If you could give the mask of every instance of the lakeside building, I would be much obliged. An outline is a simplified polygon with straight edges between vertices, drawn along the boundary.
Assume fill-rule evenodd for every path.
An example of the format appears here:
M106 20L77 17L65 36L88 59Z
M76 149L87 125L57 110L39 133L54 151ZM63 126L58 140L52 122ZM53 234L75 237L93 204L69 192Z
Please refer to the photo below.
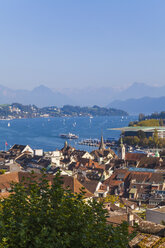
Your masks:
M123 135L126 136L137 136L138 132L139 131L143 131L145 134L147 138L152 137L156 129L158 133L158 137L161 138L165 138L165 127L150 127L142 126L138 126L136 127L129 127L115 128L109 129L112 130L120 131L125 134Z

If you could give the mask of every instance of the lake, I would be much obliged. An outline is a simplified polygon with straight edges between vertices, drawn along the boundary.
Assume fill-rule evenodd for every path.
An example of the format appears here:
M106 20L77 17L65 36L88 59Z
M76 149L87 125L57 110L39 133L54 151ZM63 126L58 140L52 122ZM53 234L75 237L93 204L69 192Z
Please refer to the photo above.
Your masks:
M79 140L68 140L68 143L75 147L77 149L91 151L97 148L93 147L83 146L78 145L78 141L85 139L92 138L92 139L96 138L100 139L102 132L105 139L112 138L118 139L120 135L120 131L108 130L110 128L128 126L129 122L139 119L137 116L118 117L120 116L110 117L106 116L104 117L92 117L94 118L86 117L65 117L47 118L25 119L4 120L0 120L0 150L5 150L5 140L8 144L8 149L14 144L21 144L26 145L26 144L30 145L33 149L37 148L41 148L45 151L50 151L63 148L64 143L65 139L60 138L59 134L63 133L67 133L71 132L79 136Z

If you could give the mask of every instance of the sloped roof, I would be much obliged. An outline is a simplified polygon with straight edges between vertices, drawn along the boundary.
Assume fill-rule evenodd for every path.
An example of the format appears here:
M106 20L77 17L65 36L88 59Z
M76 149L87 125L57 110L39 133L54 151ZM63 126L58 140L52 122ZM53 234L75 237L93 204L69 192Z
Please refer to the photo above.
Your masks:
M15 144L8 150L12 151L10 150L18 150L23 151L26 146L27 145L23 145Z
M137 207L137 203L130 201L129 200L125 198L121 198L120 200L122 204L123 204L128 207L131 207L133 204L136 208Z
M87 179L82 181L81 180L81 184L93 194L94 194L94 193L96 190L96 188L99 182L96 180L91 180Z
M11 172L13 173L8 173L1 175L0 176L0 188L7 188L13 182L17 183L22 181L24 178L24 183L27 184L29 184L29 178L34 178L33 180L39 181L39 180L42 176L41 174L37 174L37 173L32 174L27 172ZM63 180L63 185L64 189L67 189L69 187L70 191L74 193L81 193L81 188L85 187L75 178L70 176L61 176L62 182ZM85 196L85 197L89 197L93 196L91 192L89 192L89 190L85 188L84 191L86 191ZM54 176L52 175L47 175L47 178L50 182L52 184Z
M78 160L75 166L76 168L80 168L79 167L81 164L87 168L94 168L102 170L105 170L105 165L101 165L97 162L90 159L82 158Z
M152 173L148 180L149 183L154 183L152 182L159 184L164 182L165 174L165 173Z
M113 203L109 202L107 202L103 204L104 207L108 207L107 206L110 208L110 211L123 211L121 212L126 211L124 209L117 206Z
M79 182L75 177L74 180L74 193L80 193L80 189L83 187L84 188L84 185ZM93 195L93 193L89 191L87 187L85 187L85 189L82 190L85 191L85 197L92 197Z
M117 224L118 225L122 223L123 221L127 221L128 219L128 214L124 213L125 214L118 214L117 216L117 214L113 216L108 217L107 220L108 223Z
M119 173L124 175L123 180L125 180L125 178L129 175L129 171L126 169L119 169L117 170L108 178L104 181L105 184L111 186L113 183L114 185L116 181L117 184L124 182L122 181L117 179L117 176Z
M146 234L142 233L138 233L129 243L129 247L132 248L136 248L140 247L147 248L164 248L165 246L165 238L162 238L158 236L154 235Z
M130 161L139 161L143 158L147 157L147 155L142 153L126 153L125 156L125 160Z
M97 149L99 150L94 150L91 152L91 156L92 155L96 157L107 157L110 153L113 157L117 157L115 153L112 149L100 149L102 150Z
M88 152L81 150L74 150L71 154L71 156L76 156L81 157Z
M142 167L151 168L153 169L159 167L160 165L160 158L156 157L143 157L140 161L138 167Z

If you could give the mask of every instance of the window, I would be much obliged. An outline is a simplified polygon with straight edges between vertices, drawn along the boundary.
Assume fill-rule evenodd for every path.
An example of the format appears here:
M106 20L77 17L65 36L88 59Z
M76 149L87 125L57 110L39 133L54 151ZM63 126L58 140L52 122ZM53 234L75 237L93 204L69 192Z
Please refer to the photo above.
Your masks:
M131 200L132 199L134 199L134 194L132 192L130 195Z
M99 197L103 197L103 193L99 193Z

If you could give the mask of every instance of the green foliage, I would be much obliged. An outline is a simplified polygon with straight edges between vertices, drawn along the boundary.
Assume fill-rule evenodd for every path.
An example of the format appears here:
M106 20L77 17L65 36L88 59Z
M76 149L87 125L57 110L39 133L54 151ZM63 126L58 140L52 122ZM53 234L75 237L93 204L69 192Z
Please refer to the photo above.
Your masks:
M120 110L112 108L107 108L96 106L96 105L92 107L84 107L76 106L66 105L61 108L58 108L55 106L46 107L40 108L34 105L23 105L18 103L14 103L10 105L0 105L0 118L6 118L10 116L10 117L17 118L21 117L26 118L30 118L39 117L45 115L45 114L50 116L51 117L72 116L87 116L91 115L96 116L126 116L129 114L128 113L122 110Z
M0 221L0 247L11 248L76 248L103 248L124 248L128 246L128 227L127 223L123 223L121 226L115 227L108 225L106 220L107 212L102 208L102 204L95 201L88 201L87 204L84 200L84 194L83 190L80 194L73 194L68 190L63 190L60 174L56 175L51 186L48 182L44 173L41 178L37 180L33 174L30 181L14 184L12 188L12 194L1 202Z
M139 137L135 136L133 138L133 143L134 145L138 145L140 141Z
M140 216L139 217L145 220L146 220L146 211L143 211L136 214Z
M0 174L5 174L6 170L4 169L0 169Z
M165 226L165 221L163 220L162 219L161 224Z
M108 194L105 198L100 198L100 201L104 203L108 203L109 202L113 204L117 203L118 205L119 203L119 207L122 207L120 208L124 207L124 204L122 204L119 198L119 196L113 195Z
M61 112L65 115L70 115L75 116L84 115L103 116L107 116L124 115L124 116L128 115L125 111L121 110L119 110L111 108L100 107L95 105L92 107L84 107L76 106L66 105L61 108Z
M155 126L159 126L159 120L153 119L148 119L150 120L145 120L137 122L133 122L132 125L133 126L150 126L148 127Z
M157 113L157 112L152 114L148 116L145 116L144 119L165 119L165 111L161 111L163 112Z
M128 126L131 126L132 127L137 125L138 121L131 121Z
M137 135L139 136L127 136L123 138L124 143L128 145L135 146L137 145L144 148L149 148L147 147L152 148L156 147L159 148L165 148L165 138L159 138L158 136L158 132L155 128L154 132L153 137L146 138L145 133L142 131L141 130L137 132Z
M162 126L164 126L164 122L163 119L160 119L159 121L159 125Z
M119 202L119 197L115 195L108 195L104 198L102 198L105 203L108 202L113 203L113 204L117 202Z
M127 136L129 137L124 137L123 142L128 145L132 146L136 146L137 145L144 148L149 148L147 147L152 148L165 148L165 138L158 138L154 137L144 138L139 139L137 136Z
M153 138L153 139L155 146L158 146L159 142L158 132L156 128L154 131Z
M146 136L144 131L141 130L140 129L137 133L138 138L140 139L144 139Z

